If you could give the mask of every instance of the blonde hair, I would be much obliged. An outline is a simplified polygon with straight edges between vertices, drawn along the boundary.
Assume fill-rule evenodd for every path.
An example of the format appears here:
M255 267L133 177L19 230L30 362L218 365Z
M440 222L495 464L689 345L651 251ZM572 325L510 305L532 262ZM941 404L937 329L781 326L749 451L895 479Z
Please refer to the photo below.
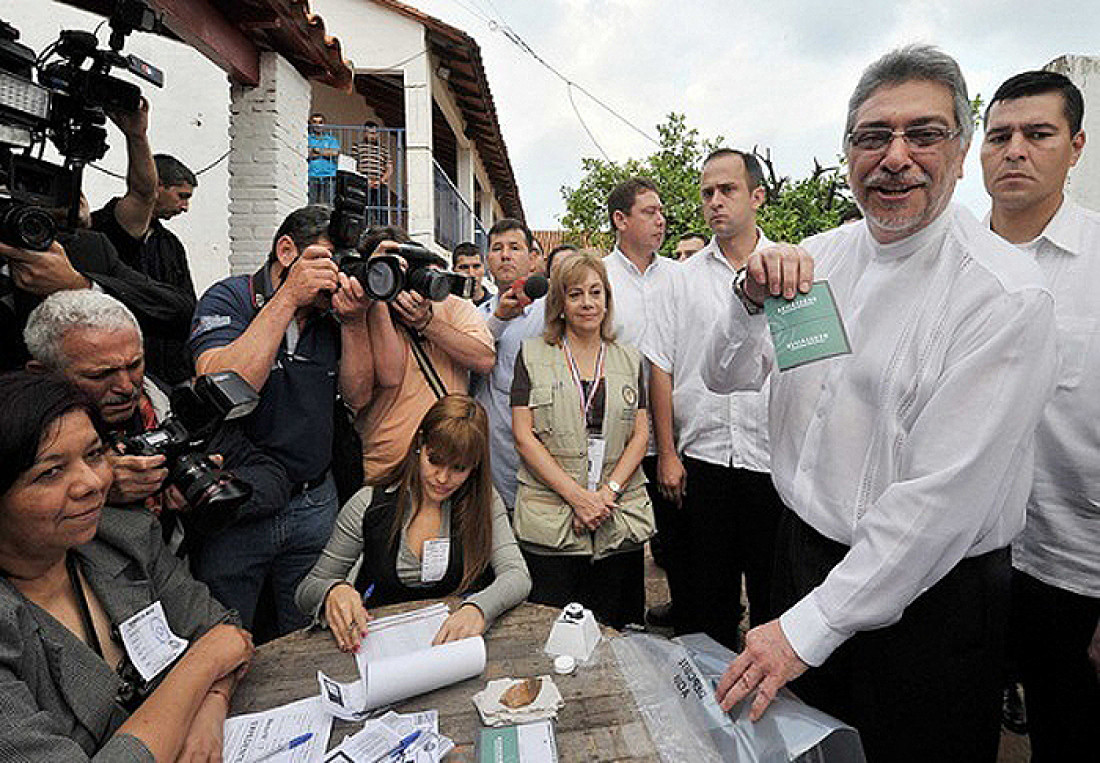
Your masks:
M555 261L545 308L545 325L543 337L547 344L559 345L565 333L566 325L564 314L567 291L581 282L589 271L595 272L600 279L604 287L606 312L600 327L601 338L606 341L614 340L613 300L611 287L606 268L598 251L589 248L566 255L559 261Z

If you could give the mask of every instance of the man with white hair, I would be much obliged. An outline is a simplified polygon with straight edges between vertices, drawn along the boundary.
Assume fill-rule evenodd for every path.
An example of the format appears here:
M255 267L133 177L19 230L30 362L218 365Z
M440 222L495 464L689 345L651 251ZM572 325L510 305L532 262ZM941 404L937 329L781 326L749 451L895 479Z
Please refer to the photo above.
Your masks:
M141 329L131 311L114 297L91 290L70 290L52 294L30 313L23 338L32 356L28 369L59 372L89 397L112 433L121 437L137 435L158 427L171 412L167 395L145 372ZM224 454L226 467L253 487L253 498L240 510L239 517L253 517L273 512L285 506L289 498L289 481L279 463L254 447L233 423L223 426L208 445L207 452ZM163 509L189 510L175 489L164 490L168 471L164 455L132 455L113 447L109 452L114 478L108 500L113 505L139 505L160 514L168 535L176 525L172 514L164 514ZM187 549L196 548L202 538L189 536ZM251 621L251 607L241 610ZM222 602L237 609L240 602Z
M995 761L998 749L1003 660L1009 601L1010 542L1021 531L1032 474L1036 426L1053 386L1056 363L1053 299L1036 264L950 201L974 129L970 102L958 63L931 46L911 46L888 53L865 70L850 100L845 140L850 185L866 220L809 238L800 247L778 246L753 253L734 284L736 299L712 333L703 369L704 381L716 393L771 385L769 428L773 480L786 509L780 520L772 609L781 616L749 631L745 647L716 687L724 709L755 693L749 717L757 720L786 682L803 700L855 726L870 761ZM789 300L808 294L815 279L827 281L852 349L779 371L763 308L768 296ZM819 285L815 305L828 304Z

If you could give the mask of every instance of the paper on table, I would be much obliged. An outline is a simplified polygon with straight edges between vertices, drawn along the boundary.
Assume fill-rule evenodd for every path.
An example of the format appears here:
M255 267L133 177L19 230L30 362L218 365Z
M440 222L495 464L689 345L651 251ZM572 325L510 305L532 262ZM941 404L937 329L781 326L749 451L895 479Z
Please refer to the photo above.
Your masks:
M367 649L360 649L357 659L365 688L365 708L371 709L437 689L480 674L484 670L486 659L484 640L478 636L444 644L418 650L413 657L408 654L372 659L367 656Z
M376 760L382 759L406 737L418 729L422 733L405 751L401 763L436 763L454 747L452 740L437 734L438 716L435 710L408 715L399 714L391 711L380 717L367 722L361 731L344 739L341 744L326 756L325 763L372 763Z
M274 709L230 718L225 723L224 731L223 758L226 763L247 763L305 733L313 733L312 737L300 746L269 759L271 763L312 763L322 759L327 748L333 718L323 709L318 697L309 697Z
M486 658L484 640L479 636L435 646L431 643L449 614L446 604L439 603L416 610L372 621L356 656L360 677L358 682L338 683L319 671L320 701L327 712L345 719L362 721L364 712L448 685L479 674L484 670Z

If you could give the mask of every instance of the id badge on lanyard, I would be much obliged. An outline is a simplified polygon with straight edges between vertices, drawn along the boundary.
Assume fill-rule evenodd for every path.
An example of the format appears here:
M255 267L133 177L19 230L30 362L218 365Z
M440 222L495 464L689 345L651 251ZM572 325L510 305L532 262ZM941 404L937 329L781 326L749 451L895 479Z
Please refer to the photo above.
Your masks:
M563 339L563 348L572 377L577 388L581 407L581 424L587 430L588 413L595 398L603 372L605 353L605 345L601 342L594 375L587 394L585 393L579 369L567 341ZM597 489L601 480L605 457L606 443L602 436L589 435L587 439L587 458L588 462L587 489L592 492Z

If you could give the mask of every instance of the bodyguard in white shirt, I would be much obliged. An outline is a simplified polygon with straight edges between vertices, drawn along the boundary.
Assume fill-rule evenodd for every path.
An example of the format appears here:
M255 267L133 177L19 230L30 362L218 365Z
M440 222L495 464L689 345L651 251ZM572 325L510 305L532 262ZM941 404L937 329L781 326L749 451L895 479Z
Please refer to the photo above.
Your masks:
M739 648L739 625L741 618L741 576L745 575L751 623L760 624L770 619L770 584L774 560L775 531L782 507L768 474L767 391L716 394L706 388L701 373L708 327L724 317L733 301L731 283L754 249L771 244L756 226L756 212L765 199L760 166L754 155L721 148L704 160L700 184L704 216L715 235L708 245L676 268L660 299L643 348L651 363L651 403L658 454L657 483L668 498L682 504L682 509L657 524L663 543L667 524L675 527L672 537L682 539L676 549L687 580L678 590L672 584L674 626L678 632L702 631L734 650Z
M679 263L657 254L664 240L666 223L657 186L650 179L632 178L617 185L607 197L608 218L616 237L616 247L604 259L615 304L615 329L617 341L641 349L658 314L661 296ZM647 491L654 509L659 535L651 540L651 549L655 560L665 570L672 601L684 598L683 587L688 584L681 561L683 539L679 524L675 522L678 507L657 488L657 462L653 436L642 464L647 481ZM645 616L651 625L674 627L679 633L674 606L670 602L650 609Z
M1063 192L1068 169L1077 163L1085 143L1082 94L1068 78L1055 72L1031 71L1011 77L996 91L987 110L981 156L985 186L992 198L991 229L1035 259L1054 295L1059 351L1057 386L1036 431L1036 463L1024 531L1013 543L1013 579L1010 644L1025 695L1032 755L1035 761L1072 760L1088 749L1100 755L1100 686L1096 666L1100 664L1100 426L1100 348L1095 345L1100 319L1100 216L1073 203Z
M974 128L965 84L956 61L930 46L910 46L887 54L865 70L849 102L846 139L849 183L866 220L810 238L800 247L778 247L753 254L739 289L744 298L712 333L703 374L708 386L719 392L756 387L770 379L771 473L788 510L781 521L774 602L782 616L748 632L745 649L719 681L717 695L725 709L754 692L750 717L758 720L780 687L801 675L793 687L802 699L856 726L870 761L995 761L998 747L1003 658L1010 582L1009 542L1021 531L1032 476L1035 427L1053 387L1056 360L1052 298L1035 263L950 201ZM791 299L809 290L814 279L828 279L853 352L778 372L761 304L769 294Z

